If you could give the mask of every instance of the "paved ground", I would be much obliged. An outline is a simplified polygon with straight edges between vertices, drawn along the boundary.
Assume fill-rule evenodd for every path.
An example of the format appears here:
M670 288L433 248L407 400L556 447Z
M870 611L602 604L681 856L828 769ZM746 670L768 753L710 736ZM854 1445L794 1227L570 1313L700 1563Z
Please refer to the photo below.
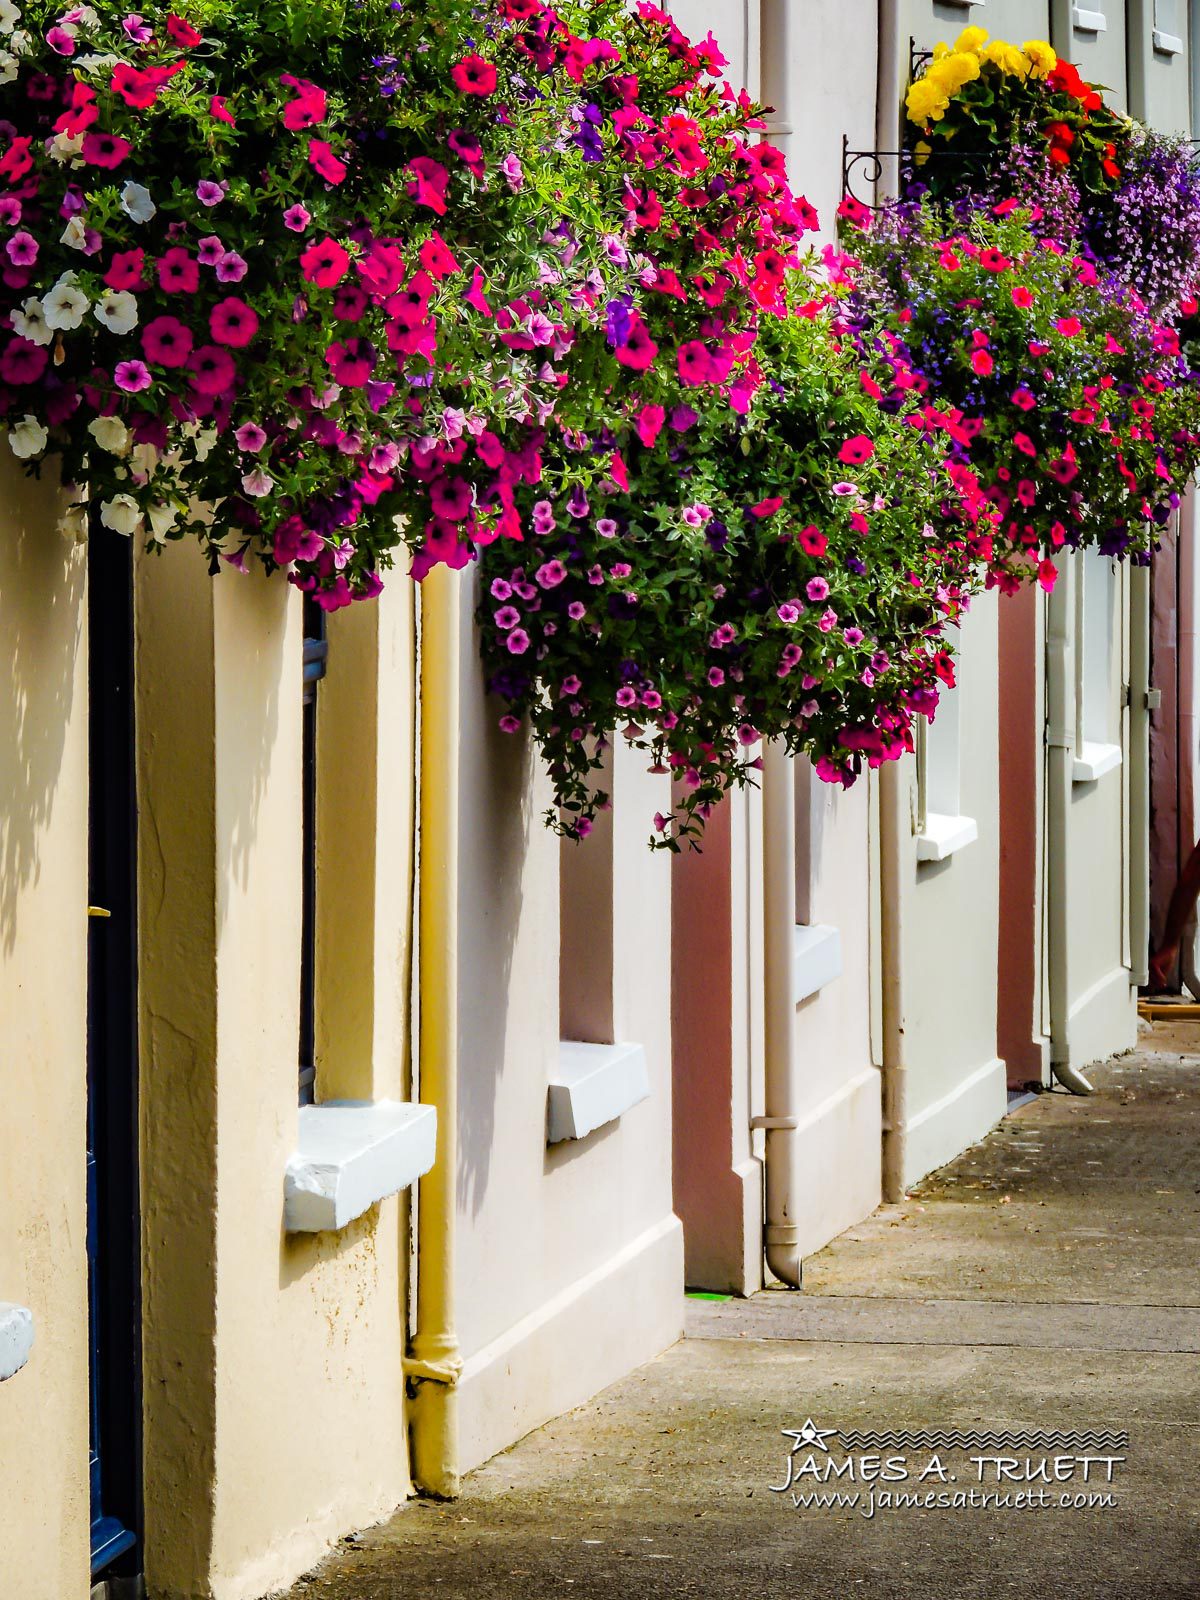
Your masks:
M734 1599L990 1600L1046 1594L1073 1600L1200 1600L1200 1053L1200 1025L1157 1026L1139 1054L1099 1069L1092 1100L1051 1093L1017 1110L987 1140L926 1182L902 1205L884 1208L807 1263L804 1294L769 1291L749 1302L689 1301L689 1339L576 1412L544 1428L473 1475L456 1504L415 1503L332 1558L294 1589L289 1600L468 1600L570 1594L581 1600ZM858 1506L797 1508L785 1483L790 1437L807 1420L841 1433L820 1447L796 1442L793 1492L811 1492L823 1462L900 1455L915 1475L936 1455L947 1477L876 1485L876 1491L1109 1493L1116 1504L1098 1507L870 1507L869 1486L841 1479L822 1492L860 1493ZM872 1445L843 1435L932 1429L990 1433L1050 1430L1129 1436L1128 1445ZM970 1458L1000 1454L1024 1464L1083 1455L1127 1458L1065 1484L976 1482L998 1470Z

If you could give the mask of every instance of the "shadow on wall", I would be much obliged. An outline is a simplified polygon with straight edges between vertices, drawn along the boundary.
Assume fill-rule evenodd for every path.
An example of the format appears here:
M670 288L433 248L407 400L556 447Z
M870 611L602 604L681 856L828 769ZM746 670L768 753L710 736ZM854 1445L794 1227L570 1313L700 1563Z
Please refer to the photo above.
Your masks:
M3 641L5 691L0 696L0 947L10 954L16 942L18 905L24 888L38 880L41 868L40 843L52 812L71 717L77 661L84 642L85 550L70 543L57 530L57 484L26 479L15 462L3 461L4 526L0 530L0 637Z
M463 654L461 664L462 741L460 759L460 984L464 1001L459 1042L461 1068L459 1114L458 1205L477 1216L484 1203L494 1145L497 1092L505 1063L512 965L521 919L533 807L532 787L536 753L528 736L504 734L497 726L502 703L485 694L477 630L469 624L472 585L464 584ZM557 968L549 953L535 967L557 1017ZM546 936L557 938L557 918ZM536 1038L529 1041L536 1058Z

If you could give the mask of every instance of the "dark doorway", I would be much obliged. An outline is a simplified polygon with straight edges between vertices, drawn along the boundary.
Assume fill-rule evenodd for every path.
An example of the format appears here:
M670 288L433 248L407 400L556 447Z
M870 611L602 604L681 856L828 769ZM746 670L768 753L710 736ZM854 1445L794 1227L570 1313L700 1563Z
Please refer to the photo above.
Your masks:
M136 801L133 687L132 541L103 528L94 517L88 551L89 702L89 859L87 1048L88 1104L87 1182L90 1350L90 1422L91 1563L93 1575L128 1576L141 1569L141 1321L137 1111L136 912Z

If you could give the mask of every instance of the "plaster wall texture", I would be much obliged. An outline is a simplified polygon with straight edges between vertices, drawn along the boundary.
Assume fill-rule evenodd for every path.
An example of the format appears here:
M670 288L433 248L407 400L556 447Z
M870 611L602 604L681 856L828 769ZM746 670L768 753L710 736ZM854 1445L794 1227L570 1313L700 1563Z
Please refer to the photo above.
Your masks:
M56 489L26 480L6 450L0 469L5 514L0 524L0 624L5 644L0 676L0 1090L4 1107L0 1185L0 1298L32 1310L35 1340L28 1364L0 1387L0 1462L6 1463L0 1514L0 1587L16 1583L28 1600L82 1600L88 1590L88 1368L85 1252L87 832L87 671L85 555L56 533Z
M1057 52L1077 66L1084 78L1108 88L1110 102L1121 109L1129 108L1129 79L1127 61L1126 4L1122 0L1061 0L1051 0L1051 25L1050 40ZM1101 31L1076 25L1075 19L1080 12L1103 15L1106 26Z
M668 777L651 774L618 736L613 755L612 871L612 1012L615 1041L644 1045L651 1083L650 1097L583 1139L546 1147L547 1084L559 1046L559 839L541 821L552 799L549 782L527 742L497 730L498 705L485 695L476 634L470 625L471 588L463 584L460 810L460 1041L457 1332L465 1364L459 1395L460 1467L465 1471L540 1423L578 1403L674 1341L681 1331L682 1237L671 1194L670 859L647 848L654 814L669 802Z
M147 1575L151 1592L165 1597L251 1600L297 1577L341 1534L383 1517L406 1496L403 1297L408 1231L398 1199L385 1200L341 1233L295 1238L283 1234L283 1171L296 1142L300 916L301 598L278 579L224 573L212 582L194 547L175 546L137 564L141 817ZM405 1086L402 1042L393 1037L387 1050L366 1048L354 1065L361 1092L401 1096ZM381 799L381 733L367 694L358 725L359 793ZM411 758L399 785L388 782L385 796L401 838L411 813ZM368 927L379 929L370 898L349 872L347 887ZM405 624L391 603L365 625L384 634ZM376 654L411 681L411 668L392 642ZM394 936L378 982L385 989L402 954ZM335 882L339 861L332 851L320 865ZM354 962L346 961L345 983L356 983Z
M1127 38L1130 112L1163 131L1190 137L1192 132L1191 92L1189 55L1190 41L1190 8L1186 3L1173 6L1169 28L1156 29L1158 7L1155 0L1128 0ZM1169 47L1175 40L1183 47L1177 53ZM1155 43L1156 30L1160 34L1159 43Z
M907 1076L906 1134L902 1176L907 1186L979 1138L1005 1112L1005 1070L997 1049L997 1009L999 808L997 647L998 643L997 594L993 592L978 599L964 620L957 649L960 745L960 810L977 822L978 838L941 862L917 862L915 844L902 866L902 1005ZM904 798L916 817L916 763L909 760Z

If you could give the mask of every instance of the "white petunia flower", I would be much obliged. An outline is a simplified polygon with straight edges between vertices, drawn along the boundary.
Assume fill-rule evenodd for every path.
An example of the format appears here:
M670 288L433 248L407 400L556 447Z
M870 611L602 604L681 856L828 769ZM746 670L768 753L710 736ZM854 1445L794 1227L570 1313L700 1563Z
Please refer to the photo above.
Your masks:
M120 198L121 208L135 223L144 223L150 221L156 213L157 207L149 192L143 185L130 181L122 187Z
M47 346L52 342L53 334L46 320L44 307L40 299L32 297L26 299L20 309L10 313L10 325L17 335L36 345Z
M10 35L9 47L13 53L20 56L29 55L33 49L33 41L29 33L24 30L17 30Z
M159 543L164 542L169 532L176 522L178 513L176 508L166 503L161 502L149 508L148 513L152 536Z
M21 17L20 10L8 0L0 0L0 33L8 35L14 30Z
M201 429L195 433L193 443L194 459L202 464L208 457L217 442L218 434L216 429Z
M75 542L81 544L87 541L89 526L88 509L85 505L70 506L60 518L58 526L61 533Z
M88 29L93 29L97 27L100 19L93 7L87 5L74 9L71 14L72 22L77 25L81 25Z
M242 476L241 482L246 493L254 497L263 497L269 494L274 485L274 480L262 467Z
M51 329L71 330L79 327L90 305L87 295L77 287L74 273L64 273L43 302L46 322Z
M133 294L126 291L109 291L104 293L93 308L94 317L112 333L119 335L127 334L137 325L139 318L137 299Z
M10 447L14 455L21 459L27 459L41 454L47 444L48 436L46 428L32 414L26 414L18 423L10 426L8 435Z
M52 159L62 164L69 162L78 164L82 157L84 135L82 131L71 136L65 132L58 132L48 141L47 149ZM73 217L72 221L79 220Z
M81 216L77 215L70 218L60 237L60 242L70 248L81 251L86 248L87 242L86 227Z
M0 50L0 84L6 84L14 81L18 74L18 64L16 56L5 50Z
M120 418L113 416L95 418L88 426L88 431L101 448L116 456L123 456L128 452L130 444L129 430Z
M110 500L101 503L100 517L103 525L120 534L128 536L132 535L141 524L142 516L136 501L131 495L119 493Z

